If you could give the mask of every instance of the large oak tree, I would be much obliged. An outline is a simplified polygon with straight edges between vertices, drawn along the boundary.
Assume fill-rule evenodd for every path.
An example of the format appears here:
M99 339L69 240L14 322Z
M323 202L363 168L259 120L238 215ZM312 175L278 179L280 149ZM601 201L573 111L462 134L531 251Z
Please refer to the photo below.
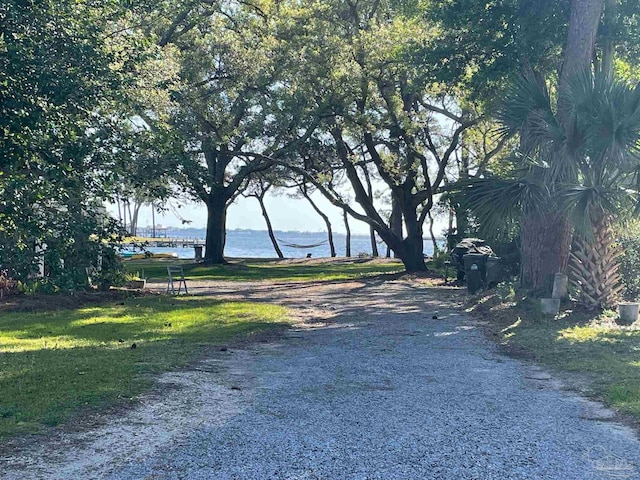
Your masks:
M289 167L302 175L334 204L372 227L403 262L407 270L413 272L426 270L423 252L423 225L434 203L434 197L443 184L447 168L455 153L462 133L478 123L479 118L464 118L451 96L416 59L426 45L435 45L440 40L437 26L424 24L424 10L419 2L334 1L330 2L309 2L315 13L306 31L306 43L311 46L300 59L308 73L307 82L308 97L315 102L316 114L322 122L314 134L314 141L333 151L354 195L356 204L349 204L323 181L333 166L325 172L314 164L311 170L302 155L289 160ZM363 166L374 171L389 193L394 212L392 221L388 222L368 183Z
M228 208L249 184L252 176L270 168L274 163L261 157L248 157L245 153L249 151L276 158L306 139L318 122L303 109L306 99L296 91L290 75L295 58L288 43L291 36L286 7L278 2L240 2L234 1L212 2L193 2L159 30L158 43L163 47L167 60L177 64L176 78L167 87L170 93L167 122L183 141L183 154L178 162L176 180L194 197L206 205L208 218L204 261L211 264L223 263L226 237L226 217ZM140 105L147 121L153 124L157 118L152 106Z

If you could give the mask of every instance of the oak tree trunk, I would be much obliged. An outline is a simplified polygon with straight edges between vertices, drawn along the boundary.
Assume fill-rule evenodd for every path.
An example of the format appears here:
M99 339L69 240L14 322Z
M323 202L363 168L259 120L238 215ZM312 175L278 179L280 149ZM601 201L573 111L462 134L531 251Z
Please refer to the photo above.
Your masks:
M402 262L407 272L411 273L424 272L428 270L424 261L422 231L417 232L415 229L408 228L409 234L406 238L400 239L393 234L389 235L386 231L379 231L378 233L388 246L389 249L394 252L396 257ZM416 219L415 224L419 222Z
M263 217L264 217L268 232L269 237L271 241L275 251L279 259L283 259L284 256L280 248L273 230L272 225L264 201L264 195L256 195L255 197L258 201L260 205Z
M427 269L424 257L424 246L422 225L420 225L414 211L405 212L405 224L407 232L407 237L402 240L403 248L397 255L403 263L407 272L413 273L418 272L425 272L429 269Z
M336 257L337 255L335 247L331 223L328 217L315 203L307 192L306 188L302 188L303 195L307 200L313 208L321 217L324 221L327 228L328 240L330 249L330 253L331 257Z
M226 225L227 201L226 197L220 194L213 193L208 196L206 204L207 206L207 226L205 248L204 263L209 265L220 264L225 264L224 251L226 240Z
M422 238L417 239L413 238L406 238L403 242L407 247L405 251L398 255L408 273L416 273L428 271L424 258L422 247Z
M403 238L403 231L402 212L401 208L400 203L395 194L393 192L391 195L391 207L392 205L391 214L389 220L389 224L390 228L394 235L399 238ZM398 253L390 246L394 253L394 258L399 258Z
M351 232L349 223L348 219L348 215L346 210L343 211L343 212L345 228L346 229L345 246L345 253L346 257L351 257Z
M375 228L372 226L370 226L370 234L372 253L372 257L379 257L378 245L377 245ZM366 165L362 167L367 187L367 191L369 198L374 198L373 188L369 172Z
M439 253L439 247L437 243L437 240L434 233L434 221L433 217L429 211L428 217L429 219L429 231L433 246L433 257L436 257Z
M379 253L375 229L372 227L370 227L370 234L372 253L372 257L379 257Z

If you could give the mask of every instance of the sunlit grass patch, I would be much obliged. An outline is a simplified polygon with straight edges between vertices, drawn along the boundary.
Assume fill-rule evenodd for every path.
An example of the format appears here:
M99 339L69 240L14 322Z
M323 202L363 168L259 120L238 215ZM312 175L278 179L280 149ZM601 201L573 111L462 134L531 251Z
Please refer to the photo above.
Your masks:
M606 342L613 343L619 340L614 336L609 335L612 329L603 326L591 325L584 326L580 325L577 325L560 331L558 338L560 340L566 340L572 342Z
M80 410L132 399L152 384L151 374L183 366L206 351L207 345L228 341L236 337L279 327L288 319L286 309L274 305L240 302L225 302L203 297L145 297L128 299L118 304L51 312L0 314L0 435L37 431L44 425L56 425Z

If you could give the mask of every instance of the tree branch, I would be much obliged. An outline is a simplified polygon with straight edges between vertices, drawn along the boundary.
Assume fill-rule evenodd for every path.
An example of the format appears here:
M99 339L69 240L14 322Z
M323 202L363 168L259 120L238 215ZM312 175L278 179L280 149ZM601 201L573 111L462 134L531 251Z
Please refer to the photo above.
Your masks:
M167 45L172 39L178 28L191 12L195 7L195 5L191 5L181 12L177 16L163 35L158 43L159 46L163 47Z

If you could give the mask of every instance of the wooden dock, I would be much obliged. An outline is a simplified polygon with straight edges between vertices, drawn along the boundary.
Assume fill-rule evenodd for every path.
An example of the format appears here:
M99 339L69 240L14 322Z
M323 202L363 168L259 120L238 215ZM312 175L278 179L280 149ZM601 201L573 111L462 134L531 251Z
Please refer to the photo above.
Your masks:
M151 247L176 248L193 248L198 246L205 247L205 241L200 239L190 238L150 238L138 237L134 238L126 239L120 244L124 247L134 247L138 246Z

